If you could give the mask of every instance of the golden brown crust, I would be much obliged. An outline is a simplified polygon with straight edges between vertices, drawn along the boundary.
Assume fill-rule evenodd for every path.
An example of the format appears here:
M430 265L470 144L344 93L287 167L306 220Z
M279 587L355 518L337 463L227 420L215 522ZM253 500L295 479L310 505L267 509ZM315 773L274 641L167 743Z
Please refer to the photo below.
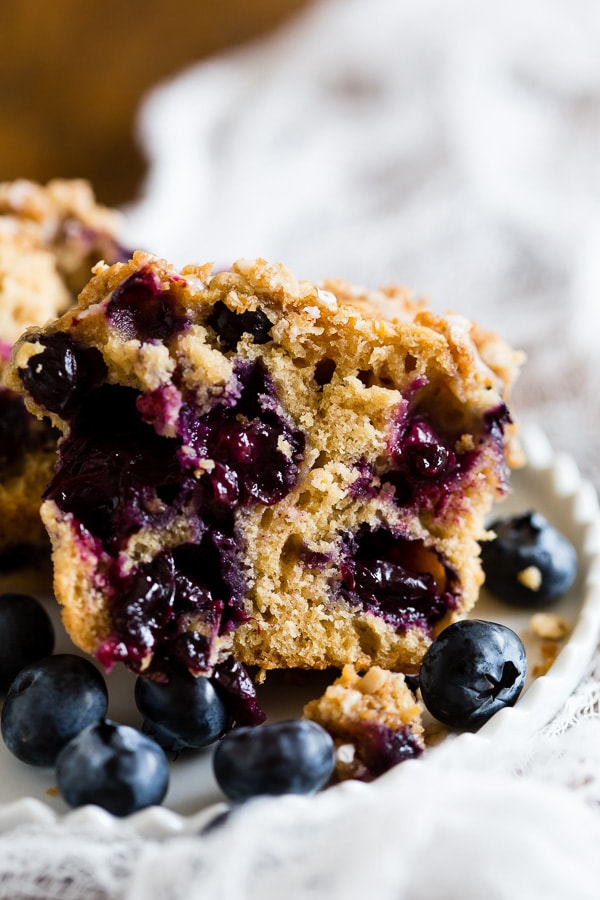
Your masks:
M358 460L371 472L374 486L385 469L392 422L405 412L415 386L440 425L461 432L456 448L474 451L484 417L504 404L521 359L509 347L458 316L439 317L399 288L376 292L359 291L338 280L316 285L298 280L283 267L260 260L236 262L230 270L212 275L210 266L191 266L179 271L140 250L129 263L96 266L95 276L80 294L78 305L44 330L69 332L78 343L100 350L108 370L107 381L147 393L161 386L192 394L199 410L209 409L232 381L232 362L206 321L218 300L234 312L262 310L272 322L271 341L257 346L248 335L240 340L235 354L250 360L260 358L273 381L283 408L307 440L297 485L278 504L249 506L236 513L249 589L246 604L249 620L215 646L216 655L232 650L241 661L266 669L286 666L310 668L377 665L392 670L415 671L432 635L418 623L403 629L340 599L340 540L362 528L383 527L402 534L421 548L420 566L435 576L440 592L450 588L445 572L456 572L459 584L457 607L437 623L438 630L474 606L482 578L477 552L484 516L505 487L501 456L509 447L483 441L469 478L434 510L426 506L411 512L391 502L389 489L357 492ZM48 503L43 514L53 542L57 569L56 586L74 641L87 650L109 636L112 627L95 566L77 565L77 534L73 521ZM105 308L115 288L140 270L149 273L168 290L173 310L191 323L162 342L127 339L107 322ZM185 517L171 523L168 532L133 537L124 555L130 568L153 558L161 547L173 547L189 538ZM41 350L39 329L31 329L16 345L8 384L21 389L20 370ZM69 423L54 415L54 424L68 434ZM319 565L306 565L306 554L319 555ZM383 301L394 308L383 317L378 308ZM44 413L29 395L27 405L38 414ZM319 365L326 374L316 382Z

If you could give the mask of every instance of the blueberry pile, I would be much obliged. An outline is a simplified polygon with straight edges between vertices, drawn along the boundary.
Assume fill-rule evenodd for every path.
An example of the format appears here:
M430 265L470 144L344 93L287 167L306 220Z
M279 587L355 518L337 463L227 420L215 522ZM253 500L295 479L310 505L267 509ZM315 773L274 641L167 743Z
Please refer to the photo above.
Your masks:
M5 746L19 760L32 766L55 767L59 791L70 806L94 803L119 816L130 814L149 805L161 802L167 790L169 773L165 753L157 743L137 730L107 720L108 691L102 674L89 660L73 654L53 654L55 636L51 621L43 606L33 596L3 593L0 597L0 690L5 695L0 721L0 729Z
M211 677L192 676L184 666L174 666L167 676L137 677L134 700L144 720L141 731L107 719L108 692L102 674L89 660L70 654L55 654L53 625L42 605L31 596L11 593L0 595L0 691L5 695L0 721L1 734L8 751L29 765L54 767L59 791L69 805L95 804L120 817L163 801L170 781L166 751L176 754L217 743L212 762L215 778L223 793L235 803L258 795L311 794L329 783L335 768L334 743L329 734L315 722L299 719L263 725L264 715L257 703L253 684L246 670L232 657L216 666ZM431 644L422 661L418 678L423 703L434 717L453 729L476 730L498 711L517 702L527 676L525 648L517 634L502 624L475 619L456 622L443 630ZM571 586L576 573L576 553L571 544L538 513L529 513L496 521L492 527L498 537L484 546L482 556L489 587L502 599L534 607L553 602ZM357 551L355 568L347 573L348 589L367 594L378 575L369 553L368 535ZM425 576L409 579L412 604L417 611L434 590ZM169 578L154 580L148 572L147 593L160 602ZM402 561L392 556L377 565L400 571L404 591L408 590Z
M265 717L257 705L253 706L254 686L244 669L232 659L217 666L211 678L193 676L184 668L173 668L168 679L138 677L133 695L144 722L140 730L107 719L108 691L102 674L91 661L73 654L53 654L54 630L44 607L34 598L26 595L0 594L0 690L5 694L0 721L0 729L5 746L17 758L28 765L54 768L60 795L72 807L93 803L120 817L163 801L169 785L169 768L165 750L174 753L202 748L221 739L215 758L215 776L224 793L236 802L258 794L313 793L328 781L334 769L333 741L324 729L310 721L296 720L255 728Z

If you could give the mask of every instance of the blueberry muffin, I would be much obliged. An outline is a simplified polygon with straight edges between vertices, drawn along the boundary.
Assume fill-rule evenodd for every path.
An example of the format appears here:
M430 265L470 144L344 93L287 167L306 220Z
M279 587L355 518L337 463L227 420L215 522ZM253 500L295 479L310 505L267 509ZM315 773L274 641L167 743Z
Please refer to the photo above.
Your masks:
M99 265L74 308L44 328L31 328L15 345L9 385L24 392L28 408L62 431L57 467L45 491L42 515L53 545L56 594L73 641L109 666L120 660L137 673L159 674L174 665L205 674L239 663L260 668L379 667L393 671L415 672L433 635L473 607L482 579L478 545L491 504L507 490L507 465L516 459L514 429L505 400L521 359L505 343L458 316L440 317L396 287L368 293L338 281L317 285L298 281L287 269L261 260L236 262L230 270L213 273L210 265L176 268L139 250L128 264Z
M46 421L37 421L26 412L21 396L5 386L3 375L13 343L28 325L42 325L73 304L77 293L89 279L92 267L100 258L114 262L125 255L117 240L121 220L117 213L96 204L91 188L85 181L54 180L45 187L26 180L0 183L0 563L4 566L19 565L27 548L48 542L39 514L42 490L50 479L55 459L56 435Z
M86 181L56 179L43 186L27 180L0 183L0 340L11 345L25 328L34 324L42 324L67 308L90 277L92 266L100 260L114 262L127 256L117 239L122 227L120 215L115 211L97 204L90 186Z

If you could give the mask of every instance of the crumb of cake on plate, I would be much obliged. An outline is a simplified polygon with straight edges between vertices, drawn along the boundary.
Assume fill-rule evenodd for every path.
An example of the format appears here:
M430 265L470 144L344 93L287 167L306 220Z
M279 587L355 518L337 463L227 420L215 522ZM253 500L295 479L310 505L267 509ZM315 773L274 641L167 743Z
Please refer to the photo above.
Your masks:
M270 669L356 666L415 672L434 635L474 606L482 580L479 548L489 507L507 491L508 467L518 456L507 399L522 357L504 342L458 315L439 316L399 288L363 292L337 280L316 284L298 280L281 265L241 260L226 271L213 272L210 264L178 268L138 250L130 262L97 266L76 307L42 328L31 328L15 345L9 387L24 393L29 411L49 418L62 433L57 466L44 494L42 514L52 540L56 591L67 629L76 643L108 666L117 661L150 676L181 665L196 673L224 672L235 681L238 664Z
M324 727L333 738L336 750L336 774L339 781L351 778L368 781L382 774L393 766L405 760L419 756L425 748L422 709L406 682L404 674L391 672L376 666L370 668L362 676L348 663L342 670L340 677L327 687L323 695L307 704L304 709L304 716Z
M48 542L39 514L42 491L50 478L55 460L56 434L46 421L38 421L26 412L21 396L5 386L3 375L14 342L27 326L44 324L74 304L77 293L89 279L92 266L102 258L112 263L126 256L117 239L121 225L119 213L97 204L90 186L83 180L53 180L45 186L23 179L0 184L0 556L5 564L18 563L24 548Z

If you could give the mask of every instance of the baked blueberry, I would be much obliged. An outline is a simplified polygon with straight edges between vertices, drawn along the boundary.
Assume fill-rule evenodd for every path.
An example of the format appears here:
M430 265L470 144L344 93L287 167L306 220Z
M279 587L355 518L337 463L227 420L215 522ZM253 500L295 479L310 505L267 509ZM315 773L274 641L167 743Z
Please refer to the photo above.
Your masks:
M226 707L210 679L202 676L195 677L186 671L170 671L168 681L157 681L138 676L135 686L135 702L144 719L144 731L154 737L164 748L177 752L184 748L201 748L217 740L227 729L230 718Z
M0 691L5 692L19 671L25 666L51 654L54 646L55 639L53 626L48 614L40 602L35 597L14 593L0 594Z
M170 339L174 333L185 328L187 323L177 315L174 301L169 291L164 289L161 283L150 270L142 270L132 275L115 289L107 306L106 311L107 320L119 333L124 340L157 341Z
M491 523L489 527L497 536L491 541L482 543L481 556L486 579L485 584L489 591L500 599L512 604L539 607L556 600L566 592L574 581L577 571L577 554L569 540L554 527L540 513L531 511L520 515L501 518Z
M447 627L432 643L425 654L420 669L420 687L423 700L429 712L443 724L460 729L478 728L503 707L514 705L523 687L528 669L524 646L516 633L504 625L475 619L457 622Z
M341 568L343 594L351 603L362 606L366 611L376 614L400 630L417 623L424 631L431 631L432 627L457 606L458 600L453 590L453 573L438 555L424 546L423 542L395 535L383 528L371 531L362 528L356 535L347 537L348 555Z
M208 323L218 335L225 349L230 350L234 349L244 334L251 334L255 344L266 344L271 338L270 333L272 323L260 308L254 311L250 310L238 313L231 310L221 301L217 301L208 319Z
M56 764L57 785L63 798L72 808L94 803L117 816L126 816L146 807L162 803L168 787L169 777L168 765L164 752L155 742L132 727L117 724L109 720L103 720L88 726L64 746L58 757Z
M280 795L288 793L311 794L325 785L333 773L334 765L334 747L332 738L321 726L311 721L298 719L264 725L254 728L239 728L228 733L216 748L213 760L214 772L217 782L224 793L233 801L243 801L257 795Z
M2 736L9 751L22 761L32 765L52 766L63 746L84 728L105 716L107 708L107 687L99 670L85 658L69 654L57 654L23 667L10 685L2 710L1 723Z

